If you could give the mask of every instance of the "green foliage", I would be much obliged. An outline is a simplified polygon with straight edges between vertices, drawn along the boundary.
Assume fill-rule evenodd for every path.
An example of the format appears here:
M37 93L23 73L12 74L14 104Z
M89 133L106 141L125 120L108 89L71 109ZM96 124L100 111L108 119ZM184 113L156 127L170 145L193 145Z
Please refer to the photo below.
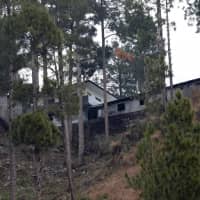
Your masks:
M26 3L22 4L22 9L20 13L19 18L24 25L24 34L23 36L26 43L28 39L29 40L31 45L31 50L36 53L41 52L43 47L52 47L60 44L62 40L62 33L54 23L50 16L45 8L41 6L37 3L32 3L24 2Z
M159 199L166 200L196 200L200 199L200 125L193 122L193 113L189 101L183 98L180 93L177 93L175 99L171 102L169 104L163 118L162 129L158 131L156 126L152 126L148 127L144 138L140 143L138 147L138 153L137 155L138 161L141 167L141 172L137 177L130 181L130 176L128 182L142 190L142 196L144 200L155 200Z
M145 59L145 69L146 67L145 74L145 80L144 91L145 97L146 113L150 115L151 119L153 116L158 122L160 118L160 116L164 111L163 100L163 90L165 86L165 79L164 75L167 68L164 61L162 57L152 56L147 56Z
M200 30L200 1L198 0L187 0L186 2L187 6L185 8L184 6L185 14L185 18L188 18L189 22L193 24L194 20L196 23L197 31L199 34Z
M165 63L164 63L162 58L152 57L149 56L145 58L146 74L146 85L145 89L149 96L160 94L164 86L163 79L163 74L166 69L166 67Z
M157 54L156 49L156 34L157 36L156 24L153 18L149 14L148 10L149 8L141 1L123 0L125 1L118 1L121 3L120 12L120 19L116 20L113 23L112 30L114 30L121 41L120 48L126 52L131 53L134 57L133 62L128 62L121 60L117 59L113 59L114 63L109 66L110 78L114 93L120 93L120 96L134 96L138 94L144 92L144 85L146 66L145 61L145 57L151 55ZM113 44L113 48L115 48L119 45L115 41Z
M9 200L9 193L7 192L1 192L0 196L0 200Z
M142 67L143 63L141 59L137 58L134 59L134 62L127 62L123 60L120 60L116 58L113 58L114 64L112 64L108 65L109 75L109 79L111 86L110 91L117 96L121 97L130 96L137 96L140 91L142 86L142 82L144 82L144 71ZM139 86L140 88L137 87Z
M134 48L135 54L139 54L143 53L144 54L148 53L149 55L149 51L153 51L151 53L155 51L156 45L156 26L154 21L151 15L149 15L149 7L141 1L137 1L133 2L132 0L125 0L123 4L124 10L124 19L125 20L121 19L121 23L118 23L118 28L117 26L116 30L122 41L126 43Z
M4 94L9 91L10 86L9 75L9 69L11 64L13 68L13 72L15 72L19 69L24 66L24 57L21 55L16 54L18 53L20 47L20 43L15 42L20 39L20 34L21 24L19 19L17 15L13 14L12 16L5 16L1 18L0 19L0 70L0 94Z
M178 126L176 127L180 130L186 131L191 129L192 122L194 113L191 108L191 106L190 102L186 99L183 98L180 92L176 94L176 98L171 102L169 103L167 112L165 115L165 123L168 124Z
M22 103L23 104L29 105L33 102L32 98L33 88L32 84L24 84L22 80L14 82L13 87L14 92L13 93L13 99Z
M65 41L64 39L63 45L67 52L67 62L69 65L69 69L68 74L70 79L72 75L77 75L72 72L72 68L76 68L78 63L81 68L81 72L85 78L91 77L97 68L98 62L98 55L97 57L98 49L98 43L94 42L94 38L96 35L96 29L93 23L93 17L94 11L92 10L92 6L94 3L94 1L88 0L79 0L67 1L59 0L55 1L47 0L47 3L51 4L50 12L56 20L57 25L63 32Z
M56 81L51 79L46 79L44 83L45 83L42 89L42 93L47 94L47 95L52 97L55 96L56 92L57 85Z
M18 145L19 144L31 145L35 147L35 149L40 150L45 149L49 147L57 144L59 140L59 136L60 134L57 128L49 121L48 117L45 113L41 112L37 112L25 114L15 119L12 124L12 131L13 129L12 136L13 142Z

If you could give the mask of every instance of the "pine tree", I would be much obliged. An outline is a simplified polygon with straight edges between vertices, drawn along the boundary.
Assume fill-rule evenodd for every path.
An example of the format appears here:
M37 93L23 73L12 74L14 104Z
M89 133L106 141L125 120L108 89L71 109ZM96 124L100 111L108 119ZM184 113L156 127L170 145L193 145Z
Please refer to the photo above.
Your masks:
M33 85L33 111L37 111L37 104L39 88L39 62L38 57L44 53L44 49L46 49L50 47L58 45L62 37L61 33L57 27L53 22L48 13L47 10L42 7L37 3L24 3L26 4L22 4L22 9L19 16L21 20L25 25L23 36L25 48L30 52L31 58L32 79ZM31 44L29 45L27 49L27 43ZM47 77L44 78L47 79Z
M179 200L188 200L186 199L196 200L200 198L199 189L200 191L200 149L199 151L200 143L200 124L193 122L193 112L189 100L182 97L180 93L177 93L175 99L169 103L163 118L163 122L160 131L158 126L156 124L153 129L152 126L147 129L146 136L139 145L138 160L141 167L141 172L134 180L142 191L143 200L152 200L161 199L166 200L170 199Z
M51 1L47 1L50 5L50 11L60 29L62 29L65 39L63 43L62 49L59 49L60 58L62 57L63 61L64 72L64 82L72 86L72 79L77 76L77 72L80 66L81 70L81 75L85 81L87 79L94 73L97 68L96 62L98 46L94 41L93 38L96 34L96 29L94 25L94 18L92 17L93 11L92 6L94 1L86 0L65 1L60 0L55 2ZM72 138L72 124L71 120L72 116L68 116L70 134L70 138ZM84 138L84 130L79 130L80 138ZM66 56L61 56L63 49L67 52ZM82 144L84 143L83 140L80 140ZM83 124L79 126L79 127L83 127ZM81 119L79 123L81 123ZM78 145L81 147L82 145Z
M14 77L18 70L20 65L22 65L22 56L18 55L18 53L20 46L16 41L20 39L19 32L21 25L16 14L15 6L14 1L7 0L9 1L4 1L0 3L2 14L0 21L1 24L0 29L0 43L1 41L0 50L0 78L1 82L0 87L1 94L6 95L7 93L8 101L8 118L9 130L8 134L9 142L9 146L10 168L10 199L15 200L17 191L16 178L16 166L15 153L15 149L11 140L10 137L12 130L11 125L14 117L13 114L13 105L14 107L13 93Z
M16 56L13 56L13 53L9 53L6 55L11 57L8 60L8 62L12 68L10 71L11 76L11 80L13 80L13 74L14 70L18 71L16 64L16 60L12 61L19 58L24 56L23 55L19 56L18 53L23 50L29 53L25 54L30 54L31 59L31 63L33 87L33 110L36 111L37 109L37 102L39 86L38 73L39 70L38 65L38 56L40 56L42 47L49 47L53 45L56 45L58 40L60 40L60 33L59 31L50 18L47 12L36 3L31 4L26 2L20 5L16 13L13 17L13 23L18 29L10 29L10 33L16 33L12 30L18 30L18 37L11 41L13 44L17 44L18 49L14 48ZM12 100L14 96L16 98L17 91L13 92L14 86L13 81L11 83L9 108L11 108L13 103ZM41 178L37 174L38 186L40 187L39 179ZM40 189L38 189L38 200L40 197ZM11 124L13 119L10 116L10 124ZM13 127L10 126L10 131L12 132ZM9 111L10 115L11 116L13 112ZM25 65L21 65L22 68ZM28 56L25 57L28 58ZM28 59L25 60L28 61Z

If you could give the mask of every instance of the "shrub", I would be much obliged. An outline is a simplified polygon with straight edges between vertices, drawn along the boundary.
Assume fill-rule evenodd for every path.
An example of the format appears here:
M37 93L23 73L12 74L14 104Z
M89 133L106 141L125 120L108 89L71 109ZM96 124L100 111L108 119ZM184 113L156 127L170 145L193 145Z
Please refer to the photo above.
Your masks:
M89 152L92 153L98 154L99 156L103 156L111 154L110 141L107 141L105 137L101 135L98 135L94 137L93 141L92 141L88 144L89 148Z
M35 148L39 150L47 148L54 145L58 143L59 137L60 134L58 129L49 121L48 116L44 113L40 111L36 112L25 114L17 118L13 121L12 128L12 138L15 144L20 144L31 145L35 147Z

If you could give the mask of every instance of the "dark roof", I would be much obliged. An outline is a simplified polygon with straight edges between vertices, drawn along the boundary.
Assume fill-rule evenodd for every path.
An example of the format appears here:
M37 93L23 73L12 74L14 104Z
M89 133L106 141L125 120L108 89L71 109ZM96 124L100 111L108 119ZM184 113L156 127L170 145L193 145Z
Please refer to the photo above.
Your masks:
M108 105L112 105L117 103L121 103L127 101L132 101L132 100L137 98L132 97L123 97L125 98L120 98L116 100L108 102ZM90 108L101 108L105 105L103 104L98 104L100 105L90 106Z
M187 81L179 83L173 85L173 88L179 88L183 87L187 85L198 84L200 84L200 78L195 78L197 79L194 79ZM169 86L166 88L171 88Z
M136 98L132 97L123 97L125 98L120 98L116 100L109 102L108 101L108 105L111 105L116 103L120 103L126 101L131 101Z
M86 84L87 82L92 84L102 90L105 90L103 88L94 82L90 80L88 80L87 79ZM107 90L107 93L115 98L118 98L116 96Z
M199 84L200 86L200 78L196 78L198 79L194 79L187 81L179 83L173 85L173 88L181 88L185 86L195 84ZM108 101L108 105L110 105L123 102L128 101L132 101L133 99L137 99L139 98L131 97L126 97L122 98L119 98L116 100L109 102ZM99 104L101 105L91 106L90 107L90 108L94 108L96 109L101 108L105 105L103 104ZM98 86L98 85L91 81L88 82L90 82L98 87L102 89L102 88ZM167 89L171 88L168 85ZM111 95L113 96L112 93Z

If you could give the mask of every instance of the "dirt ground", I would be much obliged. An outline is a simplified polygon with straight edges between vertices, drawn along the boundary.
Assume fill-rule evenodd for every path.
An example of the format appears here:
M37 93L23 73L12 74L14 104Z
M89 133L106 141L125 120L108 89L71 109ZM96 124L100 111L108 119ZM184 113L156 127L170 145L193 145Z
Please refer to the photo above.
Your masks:
M139 200L139 192L129 187L125 176L126 172L130 177L138 174L139 168L136 164L135 155L136 148L134 147L128 152L121 155L119 160L115 160L112 162L111 156L95 157L97 156L88 156L85 162L86 164L78 168L73 168L73 173L75 185L78 197L88 197L92 200ZM66 169L64 162L63 154L56 150L57 151L52 150L46 155L44 169L43 167L44 176L43 178L42 199L47 200L65 200L68 189L68 183L66 175ZM21 200L35 200L34 177L34 169L31 155L23 149L16 151L17 165L17 173L18 177L17 181L18 187L18 199ZM9 189L9 165L8 148L1 140L0 151L0 199L8 199Z
M124 155L122 159L122 163L117 169L113 169L117 171L115 171L106 177L101 181L93 185L87 192L88 197L92 199L93 200L105 199L112 200L139 200L139 192L134 190L134 189L129 187L126 178L125 180L125 176L126 172L129 176L134 176L139 172L139 168L135 163L135 147L133 150L126 155Z

